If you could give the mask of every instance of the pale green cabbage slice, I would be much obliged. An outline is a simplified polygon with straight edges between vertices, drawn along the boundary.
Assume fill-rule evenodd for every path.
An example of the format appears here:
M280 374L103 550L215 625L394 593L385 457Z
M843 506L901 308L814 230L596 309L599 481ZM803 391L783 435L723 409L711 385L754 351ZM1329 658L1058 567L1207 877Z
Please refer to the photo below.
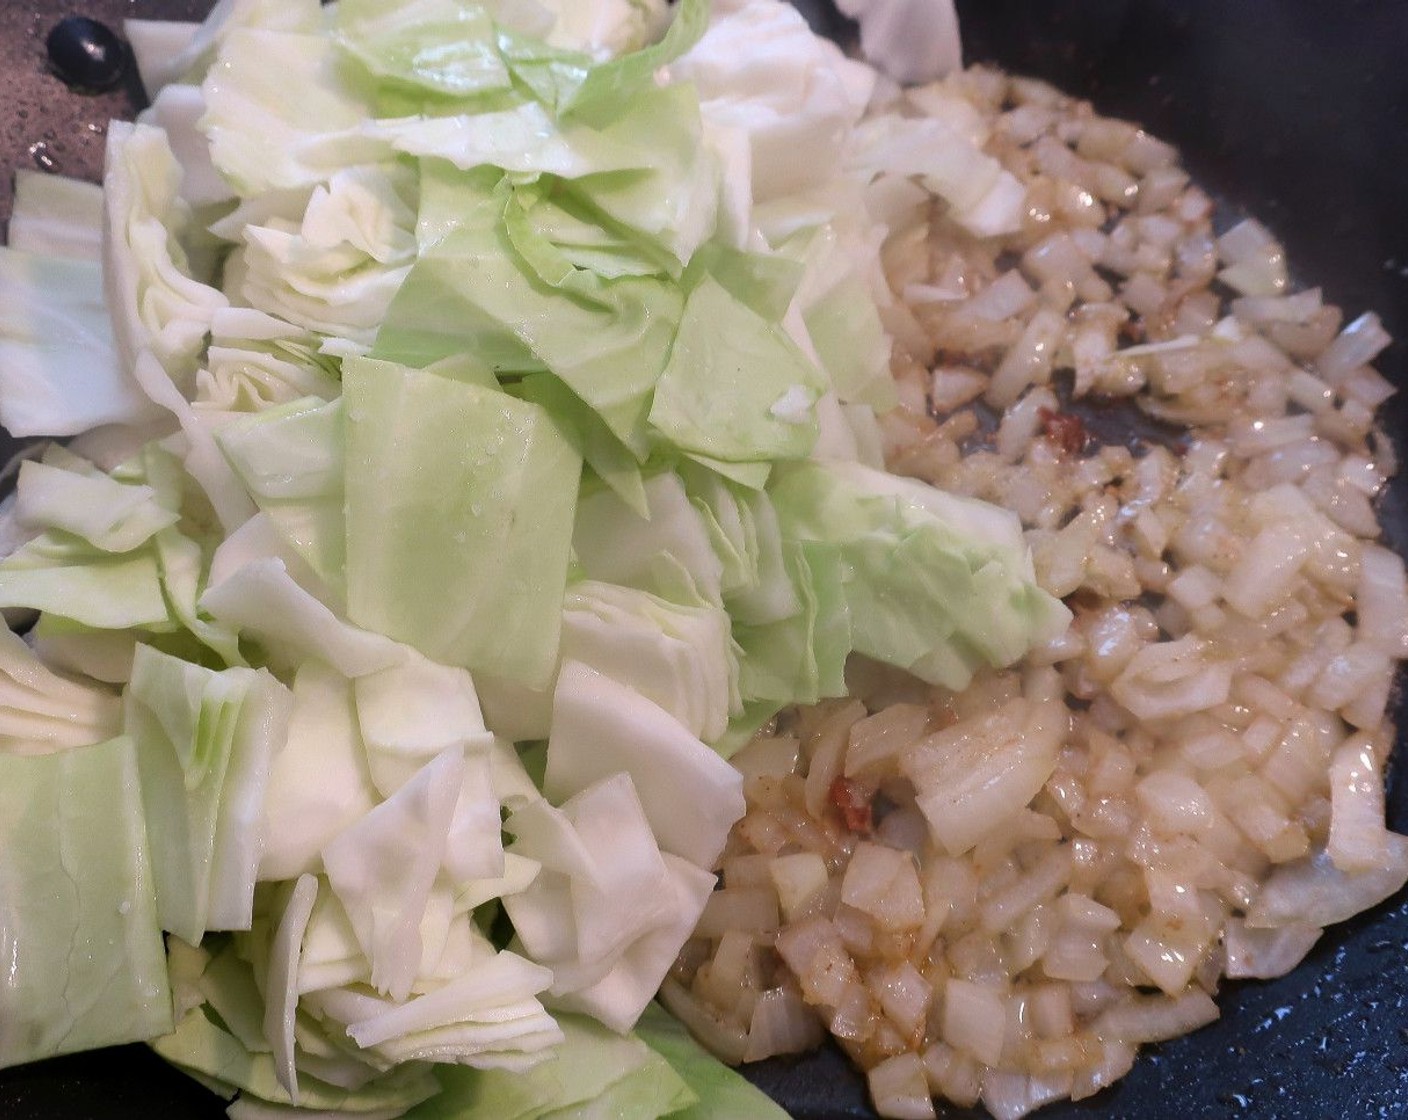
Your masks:
M286 735L291 695L266 671L237 668L216 672L139 644L125 698L124 729L137 745L143 796L152 843L155 890L161 925L194 946L208 929L248 929L253 919L253 893L260 853L260 824L274 748Z
M21 755L50 753L103 742L116 736L121 731L121 701L112 691L87 681L69 679L52 671L21 638L4 629L0 634L0 752Z
M7 232L7 244L10 249L51 257L100 262L102 254L103 190L99 185L66 176L21 168L15 171L14 192Z
M537 686L547 682L556 661L580 458L543 409L499 392L407 367L366 360L344 362L348 615L354 622L406 642L435 660L472 669L483 667Z
M650 1117L671 1114L694 1097L691 1091L663 1060L635 1036L617 1034L586 1016L567 1014L557 1016L565 1037L549 1059L526 1071L445 1069L439 1073L443 1092L407 1114L413 1120L536 1120L574 1115L573 1109L617 1108L619 1090L637 1108L626 1114Z
M71 435L102 425L143 423L161 415L160 411L148 398L125 367L114 341L100 265L89 259L53 257L0 247L0 421L12 436Z
M34 759L0 753L0 848L6 853L0 873L0 924L6 931L6 982L0 986L0 1068L55 1055L147 1038L170 1029L172 1008L156 906L135 752L131 739L119 738Z
M965 687L977 667L1010 665L1032 646L1056 637L1069 624L1069 610L1037 586L1017 515L984 502L952 496L921 483L851 463L814 462L785 465L770 490L786 538L828 544L838 549L845 568L843 594L849 609L855 650L910 671L928 681L956 689Z
M730 827L743 813L742 776L663 709L631 689L579 663L570 662L562 667L554 695L553 724L548 747L544 791L549 798L563 799L621 770L631 775L659 847L702 868L710 868L723 847Z
M262 880L285 880L320 868L323 848L343 829L365 816L381 799L372 781L358 725L351 680L321 662L310 659L299 667L293 683L293 701L286 740L274 760L264 805L262 831L264 839L259 875Z

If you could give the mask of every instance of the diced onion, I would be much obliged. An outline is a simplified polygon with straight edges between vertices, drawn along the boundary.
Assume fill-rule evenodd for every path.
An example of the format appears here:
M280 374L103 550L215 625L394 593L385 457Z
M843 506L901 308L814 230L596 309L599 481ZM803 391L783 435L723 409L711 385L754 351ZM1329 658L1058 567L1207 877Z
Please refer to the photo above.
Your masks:
M820 1043L823 1033L822 1025L796 992L786 988L774 988L763 992L755 1002L742 1061L750 1062L781 1054L798 1053L811 1049Z
M1228 919L1224 932L1224 949L1226 956L1226 974L1233 979L1250 978L1271 979L1287 974L1302 961L1323 934L1322 928L1307 924L1291 924L1272 929L1253 929L1240 919Z
M743 1029L726 1023L712 1013L682 985L668 978L660 988L659 997L666 1008L687 1027L692 1035L722 1060L735 1065L745 1060L747 1049L747 1038Z
M846 904L871 915L882 928L896 930L917 928L922 922L924 915L923 896L913 858L907 853L874 843L862 842L856 848L842 881L841 898Z
M1070 1072L1041 1076L993 1069L984 1077L982 1103L996 1120L1019 1120L1047 1103L1070 1096L1074 1078Z
M1381 867L1366 873L1351 875L1335 867L1327 852L1322 851L1309 858L1279 868L1265 884L1246 918L1249 928L1266 928L1297 924L1308 924L1322 927L1342 921L1377 904L1398 891L1408 882L1408 839L1387 833L1388 858Z
M899 1120L931 1120L935 1114L922 1060L918 1054L906 1052L887 1059L874 1066L868 1073L869 1088L877 1110L881 1115Z
M996 1066L1000 1060L1006 1029L1006 1015L1003 995L993 987L955 978L946 983L943 990L942 1037L951 1045L970 1054L988 1066Z
M1133 1043L1160 1041L1186 1033L1217 1019L1219 1014L1216 1004L1204 991L1194 989L1177 998L1155 997L1133 997L1104 1012L1093 1025L1094 1033L1101 1038Z

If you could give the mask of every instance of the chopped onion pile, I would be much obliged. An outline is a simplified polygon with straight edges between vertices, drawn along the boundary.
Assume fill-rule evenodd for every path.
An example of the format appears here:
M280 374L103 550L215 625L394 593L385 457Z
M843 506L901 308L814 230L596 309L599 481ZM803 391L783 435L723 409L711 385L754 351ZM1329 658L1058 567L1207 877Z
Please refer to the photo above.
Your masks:
M1253 219L1214 235L1211 204L1159 140L1038 83L976 67L871 108L923 120L967 118L990 157L1027 192L1021 231L982 238L949 201L929 193L892 212L882 253L895 302L885 309L900 407L880 418L889 469L1018 512L1043 586L1073 607L1075 626L1018 664L952 692L855 658L847 669L853 698L785 712L736 756L748 806L723 855L721 899L738 900L735 924L702 924L677 961L664 998L721 1055L751 1058L809 1044L803 1008L865 1069L881 1116L934 1117L931 1096L1017 1118L1058 1097L1086 1098L1126 1073L1139 1047L1212 1022L1221 978L1274 978L1298 966L1327 926L1383 901L1408 881L1408 841L1384 828L1384 765L1395 734L1387 714L1397 664L1408 652L1408 591L1402 559L1383 545L1374 506L1397 462L1373 412L1394 390L1370 365L1389 340L1372 313L1346 324L1316 289L1292 291L1283 248ZM759 1010L794 1008L785 1033Z

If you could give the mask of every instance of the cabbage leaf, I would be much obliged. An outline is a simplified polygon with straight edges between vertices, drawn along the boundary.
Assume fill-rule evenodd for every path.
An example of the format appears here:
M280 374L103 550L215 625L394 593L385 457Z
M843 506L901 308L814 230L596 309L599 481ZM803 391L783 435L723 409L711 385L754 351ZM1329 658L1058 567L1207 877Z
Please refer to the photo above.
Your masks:
M556 659L580 458L543 409L496 391L390 363L360 359L344 362L345 403L348 615L354 622L406 642L437 661L517 678L532 686L547 683Z
M451 821L462 782L464 762L462 748L448 747L391 797L343 830L322 851L331 887L344 906L363 951L371 965L372 986L403 1001L412 989L423 953L420 926L444 854Z
M104 275L118 351L128 370L134 367L141 352L150 352L166 375L183 393L189 394L214 312L230 302L224 294L197 278L185 242L192 218L189 206L178 196L182 173L165 132L150 125L115 122L108 131L105 185L106 219L104 246Z
M462 351L473 353L490 363L501 379L546 371L554 374L600 416L610 431L641 459L648 451L645 427L652 391L667 360L683 304L676 287L650 277L623 276L610 282L585 272L574 273L570 299L532 273L503 230L463 226L447 234L421 255L391 305L372 355L420 366Z
M87 682L70 680L52 671L21 638L6 629L0 629L0 753L41 754L103 742L116 736L121 730L121 701L112 691Z
M7 243L10 249L47 257L101 262L103 217L103 189L96 184L66 176L20 168L15 171L14 194L7 231Z
M615 1114L646 1118L672 1114L691 1101L693 1095L665 1061L632 1034L621 1035L582 1015L564 1014L557 1016L565 1038L549 1059L526 1071L445 1069L438 1072L443 1092L407 1113L409 1120L542 1120L549 1117L568 1117L599 1104ZM637 1080L649 1088L655 1099L648 1105L634 1094ZM618 1086L631 1095L625 1099L633 1106L628 1112L614 1095Z
M338 833L369 813L381 798L371 778L358 725L351 681L320 661L310 660L300 665L292 685L293 702L285 743L274 759L263 809L262 833L264 837L259 876L263 880L287 880L320 868L322 850Z
M290 696L268 672L237 668L216 672L139 644L125 701L124 730L136 743L153 852L153 875L161 926L195 945L207 929L247 929L251 924L255 878L260 855L259 826L275 744L284 740Z
M293 1099L279 1081L275 1059L270 1053L251 1053L234 1036L210 1020L200 1008L187 1013L172 1032L154 1040L151 1046L160 1056L229 1098L238 1091L273 1104L293 1105ZM391 1108L406 1109L438 1092L438 1082L424 1063L408 1063L401 1068L371 1080L357 1089L346 1089L303 1074L299 1080L299 1105L303 1109L341 1111L348 1114L375 1113Z
M465 98L511 89L510 72L497 52L495 23L482 5L461 0L402 0L396 3L382 3L375 0L345 0L337 9L338 42L381 80L446 97Z
M266 514L285 542L311 569L322 582L341 596L345 596L344 435L344 406L341 399L330 402L307 398L257 413L223 426L216 434L217 443L261 511Z
M0 249L0 421L12 436L71 435L105 424L139 424L161 415L134 380L119 356L105 299L101 266L90 260L31 254L14 247Z
M817 436L813 406L826 385L821 373L800 353L782 331L733 297L713 277L705 277L688 297L671 354L658 383L649 416L651 425L676 448L727 461L794 459L807 456Z
M980 665L1008 666L1028 649L1059 634L1069 622L1069 610L1037 586L1017 515L983 502L949 495L927 485L855 464L817 461L784 466L769 490L786 538L832 545L838 549L845 571L843 594L849 610L855 650L910 671L931 682L960 690Z
M636 1025L634 1034L664 1058L698 1098L696 1103L672 1114L678 1120L785 1120L788 1114L741 1074L712 1055L694 1038L684 1026L655 1001L647 1006Z
M34 759L0 753L0 849L6 854L0 877L0 925L6 932L6 982L0 986L0 1068L56 1055L154 1037L171 1029L172 1007L155 899L136 755L131 739L119 738Z
M245 26L230 30L218 47L216 57L202 85L208 111L203 122L215 166L244 198L273 190L313 187L340 169L382 163L392 156L389 141L371 136L362 125L371 112L371 91L352 80L336 42L319 34Z
M585 580L570 586L563 613L562 658L578 661L631 688L666 710L692 734L709 742L723 733L729 718L735 669L727 614L721 608L707 605L691 606L673 603L644 591Z
M631 775L660 848L704 868L712 867L734 822L744 814L741 775L657 705L631 689L577 662L564 664L554 695L553 722L548 748L544 792L550 798L562 800L607 776L623 771Z

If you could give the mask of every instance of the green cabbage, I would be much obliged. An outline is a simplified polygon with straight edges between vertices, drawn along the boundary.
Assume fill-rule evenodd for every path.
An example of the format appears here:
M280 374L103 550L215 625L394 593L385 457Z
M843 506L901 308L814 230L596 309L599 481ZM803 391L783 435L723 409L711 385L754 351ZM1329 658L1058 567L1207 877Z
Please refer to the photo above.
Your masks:
M565 1037L552 1058L526 1071L444 1069L438 1075L443 1087L441 1094L408 1112L408 1120L542 1120L572 1116L577 1109L604 1108L607 1114L651 1118L674 1113L694 1100L694 1094L671 1067L637 1037L615 1033L586 1016L566 1014L558 1017Z
M817 461L783 467L769 490L786 538L829 545L838 550L844 567L842 593L849 608L855 650L955 690L966 686L977 667L1010 665L1032 646L1059 636L1070 621L1069 610L1037 586L1017 515L984 502L952 496L927 485L855 464Z
M682 450L726 461L795 459L807 456L817 436L813 407L824 387L823 379L778 327L768 323L708 276L689 294L669 360L657 385L649 417L651 425L670 443Z
M344 363L348 618L414 646L434 660L521 679L530 686L546 683L556 661L580 458L543 409L500 392L390 363L355 360Z
M340 398L329 403L309 398L257 413L225 425L216 435L220 448L262 512L266 514L282 538L326 586L345 597L345 522L344 403Z
M6 932L5 984L0 985L0 1068L56 1055L147 1038L171 1029L172 1009L151 874L151 848L145 828L136 755L132 741L122 737L33 759L0 754L0 847L6 855L0 881L0 925Z
M345 0L336 8L340 43L379 79L431 93L462 98L511 89L510 73L496 50L496 27L483 6L461 0L404 0L390 4L372 0Z
M52 671L20 637L5 630L0 631L0 752L16 754L40 754L103 742L117 735L121 728L121 701L107 688L80 680L70 680Z
M273 763L263 810L263 849L258 877L265 880L291 879L320 867L323 848L338 833L370 812L380 798L373 783L358 725L351 681L320 661L310 660L299 666L292 688L293 699L286 740Z
M100 425L142 423L161 415L124 366L116 347L104 294L101 266L93 260L32 254L13 248L0 248L0 422L13 436L72 435Z
M787 1114L741 1075L714 1057L697 1042L684 1027L657 1003L652 1002L645 1010L635 1028L637 1036L663 1057L699 1098L696 1103L672 1115L678 1120L784 1120Z
M102 250L103 188L91 183L56 174L21 168L15 171L14 190L6 241L10 249L42 256L100 262Z
M228 1099L239 1093L270 1103L292 1105L293 1098L279 1080L276 1062L271 1053L251 1053L233 1035L207 1017L202 1008L189 1012L172 1032L152 1041L152 1048L175 1066L200 1077L202 1081ZM298 1104L304 1109L336 1110L352 1114L381 1112L389 1108L405 1110L434 1095L440 1086L425 1064L409 1063L394 1071L372 1079L357 1089L348 1089L305 1075L300 1076Z
M249 929L252 920L254 884L261 852L260 834L264 802L274 750L285 740L291 696L267 671L235 668L217 672L139 645L125 698L124 729L137 745L142 791L152 843L153 877L161 926L195 945L207 929Z
M40 610L31 640L0 640L1 904L18 937L18 984L0 993L0 1063L157 1033L156 1051L228 1098L234 1120L317 1113L437 1117L773 1116L777 1112L646 1008L711 897L714 864L744 807L741 775L724 760L784 706L844 694L847 657L855 650L953 687L1055 635L1069 616L1037 588L1018 522L1008 513L882 473L878 412L892 404L880 220L913 221L913 175L930 178L971 230L996 229L1011 217L1011 180L962 138L922 157L902 149L928 126L855 129L875 82L780 4L731 4L712 21L706 0L342 0L219 0L206 23L165 32L134 23L132 41L154 102L139 124L111 128L103 203L69 182L49 196L21 178L14 249L0 253L0 419L22 433L79 434L92 463L59 449L22 466L0 571L0 606ZM169 931L170 990L161 968L160 928Z

